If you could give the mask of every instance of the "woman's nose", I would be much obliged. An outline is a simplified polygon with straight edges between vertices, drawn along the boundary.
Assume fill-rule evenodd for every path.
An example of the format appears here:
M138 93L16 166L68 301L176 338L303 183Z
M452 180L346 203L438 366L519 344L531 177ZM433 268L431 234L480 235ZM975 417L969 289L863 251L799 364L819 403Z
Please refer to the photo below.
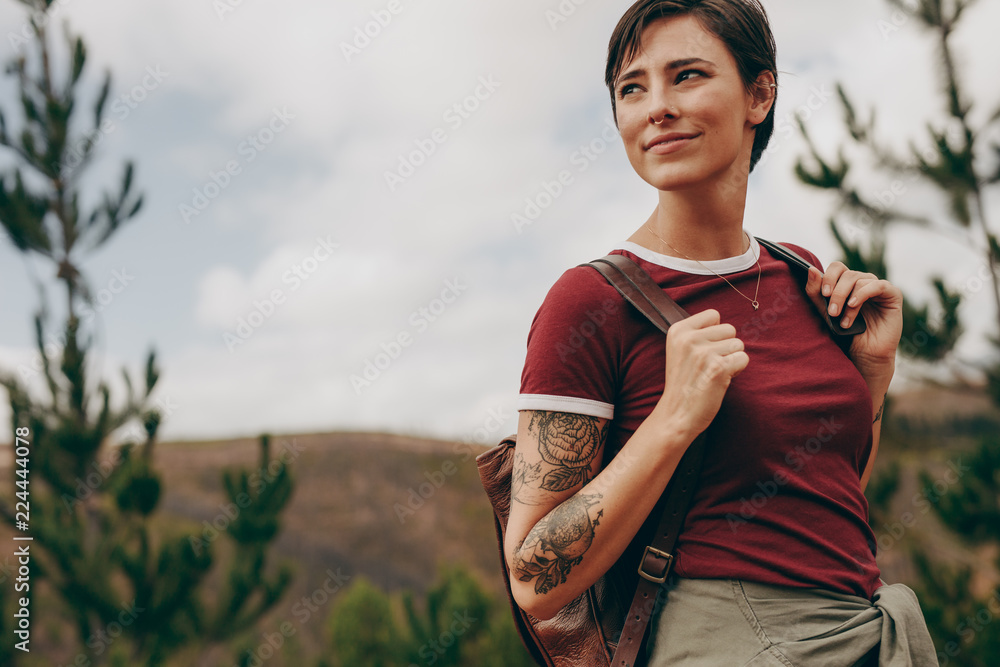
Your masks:
M677 117L677 113L676 106L669 93L663 90L653 89L649 97L648 121L658 126L668 119L673 119Z

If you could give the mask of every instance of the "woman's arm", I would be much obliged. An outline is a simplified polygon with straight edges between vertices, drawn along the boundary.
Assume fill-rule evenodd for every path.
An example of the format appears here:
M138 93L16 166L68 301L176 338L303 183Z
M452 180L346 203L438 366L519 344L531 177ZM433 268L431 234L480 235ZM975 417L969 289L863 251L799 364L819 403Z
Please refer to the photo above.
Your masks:
M749 361L733 325L720 324L718 311L707 310L670 327L666 342L665 389L656 406L605 470L600 468L608 430L608 420L576 414L528 410L520 414L512 484L512 503L504 544L514 598L525 611L538 618L549 618L587 589L618 559L635 535L661 495L687 447L714 418L732 378L744 369Z
M862 492L866 487L871 475L878 449L885 398L894 372L896 350L902 333L902 292L888 281L878 279L875 275L851 271L841 262L833 262L824 274L814 267L810 268L806 291L818 308L827 308L831 318L841 317L842 326L847 327L860 315L865 319L866 331L853 338L848 354L868 385L873 405L873 440L871 452L860 480ZM831 297L828 306L822 301L821 294Z
M648 417L607 468L599 471L607 433L608 420L568 413L529 411L520 413L514 469L512 502L505 543L513 593L520 606L537 618L549 618L585 590L610 568L630 542L659 498L690 441L657 418ZM574 454L593 452L593 457L580 481L565 489L563 484L578 476L577 471L542 455L561 445Z
M894 371L890 368L886 374L872 378L865 377L871 394L874 413L872 426L873 434L872 446L867 463L860 480L862 492L865 490L870 479L879 445L883 411L889 385Z

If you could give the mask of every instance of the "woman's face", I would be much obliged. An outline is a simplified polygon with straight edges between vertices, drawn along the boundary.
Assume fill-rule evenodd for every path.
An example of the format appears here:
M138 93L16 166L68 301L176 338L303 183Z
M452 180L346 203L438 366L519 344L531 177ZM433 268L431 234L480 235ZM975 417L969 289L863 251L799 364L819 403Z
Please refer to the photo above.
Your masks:
M733 57L724 43L705 29L694 16L685 15L655 21L646 28L634 59L623 67L615 86L618 125L629 160L638 174L658 190L678 190L716 182L745 183L749 170L749 160L754 138L754 126L765 120L771 102L761 103L746 91Z

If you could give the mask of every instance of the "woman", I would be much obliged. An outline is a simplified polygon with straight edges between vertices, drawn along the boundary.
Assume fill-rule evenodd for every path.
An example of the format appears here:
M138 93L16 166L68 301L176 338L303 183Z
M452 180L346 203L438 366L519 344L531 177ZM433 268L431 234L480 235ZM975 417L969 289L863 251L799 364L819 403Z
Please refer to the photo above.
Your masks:
M692 316L671 328L665 340L591 267L570 268L551 289L532 324L522 379L513 497L505 544L514 598L530 615L547 619L590 587L629 548L692 440L707 428L706 456L697 491L675 550L677 578L651 631L650 660L653 665L851 665L880 656L880 665L938 664L913 592L901 585L881 587L864 492L877 454L882 412L901 332L901 293L893 284L834 262L824 272L812 267L805 288L743 228L748 176L772 133L777 84L774 43L764 10L757 0L640 0L625 13L611 37L606 76L616 120L632 168L658 191L659 203L648 219L615 251L636 261ZM820 308L845 326L862 316L868 328L843 351L820 317ZM814 254L794 248L819 266Z

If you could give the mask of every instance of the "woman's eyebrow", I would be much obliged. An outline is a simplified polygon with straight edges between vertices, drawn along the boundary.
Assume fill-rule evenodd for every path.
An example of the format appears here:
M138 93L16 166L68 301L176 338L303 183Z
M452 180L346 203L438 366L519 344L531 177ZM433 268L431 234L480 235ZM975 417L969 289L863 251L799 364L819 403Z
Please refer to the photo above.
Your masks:
M713 62L696 57L688 58L675 60L668 63L665 69L670 70L681 68L694 64L701 63L714 66ZM646 70L639 68L628 71L618 79L618 84L628 80L641 77L647 74Z

